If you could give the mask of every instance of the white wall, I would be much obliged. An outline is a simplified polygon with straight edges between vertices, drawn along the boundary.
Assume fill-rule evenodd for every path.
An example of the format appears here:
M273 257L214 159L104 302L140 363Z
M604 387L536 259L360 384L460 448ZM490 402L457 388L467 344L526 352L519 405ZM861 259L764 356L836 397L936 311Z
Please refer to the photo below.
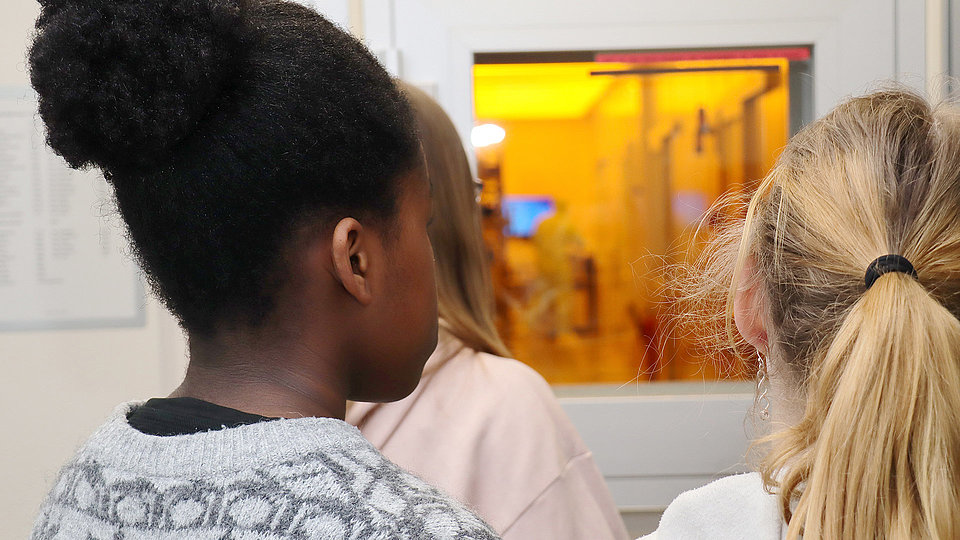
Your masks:
M146 306L146 325L140 328L20 332L0 332L0 410L4 413L0 440L0 540L26 538L39 505L59 467L66 462L78 444L122 401L165 395L178 383L185 362L183 339L174 321L154 300L148 300ZM39 8L36 0L4 0L0 16L0 86L23 86L29 84L25 66L25 49Z

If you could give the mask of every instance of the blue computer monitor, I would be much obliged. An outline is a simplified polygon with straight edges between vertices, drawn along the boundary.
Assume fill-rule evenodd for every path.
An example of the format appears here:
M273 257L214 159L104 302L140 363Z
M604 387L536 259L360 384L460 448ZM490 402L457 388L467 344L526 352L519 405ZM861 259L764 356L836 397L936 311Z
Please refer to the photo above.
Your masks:
M503 211L508 221L506 235L518 238L531 238L541 222L556 212L556 204L554 198L547 196L536 196L524 195L522 196L505 196L502 201Z

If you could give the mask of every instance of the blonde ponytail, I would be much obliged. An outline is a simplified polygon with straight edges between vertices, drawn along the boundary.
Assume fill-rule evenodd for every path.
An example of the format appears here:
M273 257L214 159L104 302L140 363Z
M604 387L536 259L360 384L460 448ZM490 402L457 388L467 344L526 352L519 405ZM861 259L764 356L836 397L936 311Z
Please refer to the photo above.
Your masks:
M700 307L716 306L718 276L726 276L727 327L732 325L729 306L744 267L754 268L765 304L771 356L805 401L802 420L767 437L769 452L759 467L767 487L779 496L790 539L960 538L960 319L960 116L951 105L934 110L922 98L905 91L888 91L850 100L794 136L749 203L744 221L729 228L740 235L721 234L709 253L738 253L733 259L711 256L699 267L710 280L688 296ZM897 272L883 274L868 289L863 275L872 260L887 254L901 255L913 263L918 276ZM743 351L743 343L730 342L733 349Z
M850 309L828 349L809 375L807 409L803 423L784 434L780 452L771 456L771 470L783 471L779 481L784 505L796 501L787 537L872 539L881 538L957 538L960 533L957 511L960 500L960 479L957 468L960 451L960 363L960 322L908 275L893 272L882 277Z

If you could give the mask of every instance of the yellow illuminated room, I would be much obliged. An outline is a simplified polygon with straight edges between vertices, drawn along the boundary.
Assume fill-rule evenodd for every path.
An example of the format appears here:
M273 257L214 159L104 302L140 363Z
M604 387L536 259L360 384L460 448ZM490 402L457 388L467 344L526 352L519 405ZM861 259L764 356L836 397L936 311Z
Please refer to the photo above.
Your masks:
M695 233L707 209L725 192L749 191L773 164L790 131L790 62L807 58L805 49L704 51L651 54L597 54L592 61L512 62L488 55L474 66L476 128L473 137L483 189L484 229L494 276L500 329L514 355L534 367L552 383L623 383L628 381L702 379L746 375L747 367L702 357L691 343L669 333L669 300L662 295L662 264L696 255L711 224Z

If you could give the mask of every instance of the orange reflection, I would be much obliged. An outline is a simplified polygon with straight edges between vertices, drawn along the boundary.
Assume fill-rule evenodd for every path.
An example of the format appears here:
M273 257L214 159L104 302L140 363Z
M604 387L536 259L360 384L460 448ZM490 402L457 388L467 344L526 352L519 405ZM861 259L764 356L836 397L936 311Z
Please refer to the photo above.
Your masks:
M691 344L665 334L659 316L664 300L655 295L660 286L657 268L677 253L696 253L700 242L691 230L718 196L729 190L746 190L769 169L788 137L788 60L781 58L666 62L642 65L602 62L523 64L483 64L474 66L476 119L481 123L495 123L507 131L503 142L477 149L479 170L484 186L485 236L491 252L501 329L515 356L533 366L552 383L625 382L629 380L715 378L720 375L719 363L698 358Z

